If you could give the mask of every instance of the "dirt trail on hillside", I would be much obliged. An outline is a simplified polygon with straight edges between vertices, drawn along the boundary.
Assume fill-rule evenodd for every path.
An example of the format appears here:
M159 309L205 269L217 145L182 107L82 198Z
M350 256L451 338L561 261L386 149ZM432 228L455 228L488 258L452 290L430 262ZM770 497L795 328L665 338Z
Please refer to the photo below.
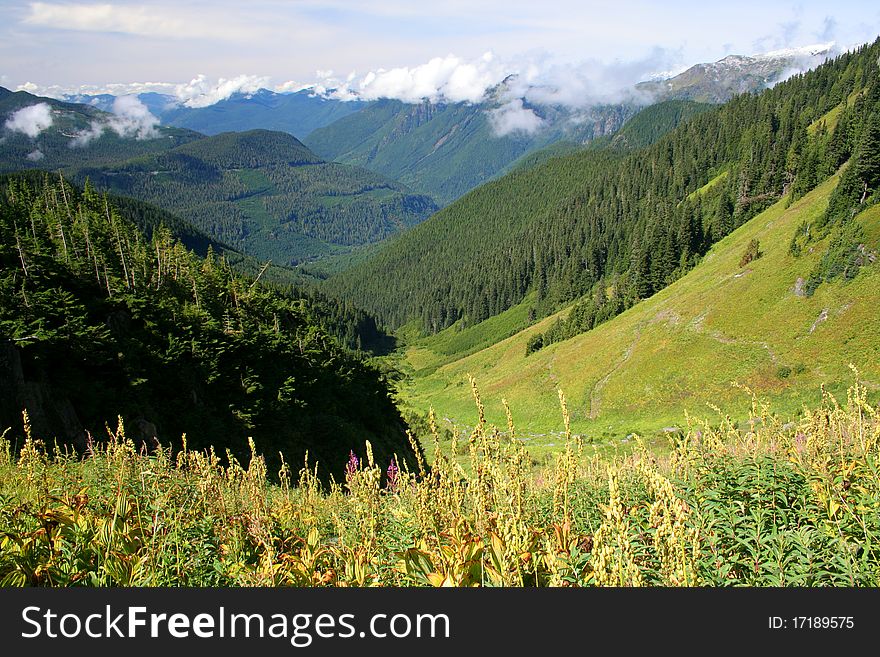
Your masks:
M601 379L592 388L590 395L590 408L589 419L596 419L600 411L601 403L601 392L613 374L623 366L630 359L637 344L640 338L644 322L636 327L635 334L633 340L624 353L622 357L614 367Z
M692 331L726 345L736 345L755 346L764 349L773 364L778 364L779 360L777 356L767 342L763 341L756 341L730 337L717 330L708 330L704 328L703 321L708 313L706 311L692 321L688 326Z
M682 318L672 311L666 310L657 313L652 320L647 320L636 326L634 338L620 359L591 389L589 419L596 419L601 411L602 392L612 376L629 361L640 339L644 326L648 323L655 323L659 321L665 321L668 325L677 326ZM758 347L766 351L771 362L775 365L779 363L779 359L767 342L742 339L729 336L717 330L711 330L704 327L703 321L708 313L704 312L693 320L687 326L688 330L726 345L733 345Z

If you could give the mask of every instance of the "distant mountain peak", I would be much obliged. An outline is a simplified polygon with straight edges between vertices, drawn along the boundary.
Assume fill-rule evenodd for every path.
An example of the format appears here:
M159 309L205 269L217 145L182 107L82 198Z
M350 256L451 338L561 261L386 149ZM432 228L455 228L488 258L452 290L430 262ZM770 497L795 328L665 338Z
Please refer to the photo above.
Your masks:
M771 51L752 55L732 54L714 62L697 64L677 74L668 76L658 75L635 86L638 90L655 96L654 101L677 99L714 103L725 102L735 95L760 91L781 81L792 72L809 70L820 64L835 52L835 42Z

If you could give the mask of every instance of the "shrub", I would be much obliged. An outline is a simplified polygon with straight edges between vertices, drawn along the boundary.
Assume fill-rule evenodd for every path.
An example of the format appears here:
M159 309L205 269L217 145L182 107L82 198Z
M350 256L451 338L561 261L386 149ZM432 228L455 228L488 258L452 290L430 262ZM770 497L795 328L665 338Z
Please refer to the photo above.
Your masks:
M742 256L739 264L740 268L744 267L753 261L761 257L764 254L760 251L759 242L757 239L752 239L749 243L746 250Z

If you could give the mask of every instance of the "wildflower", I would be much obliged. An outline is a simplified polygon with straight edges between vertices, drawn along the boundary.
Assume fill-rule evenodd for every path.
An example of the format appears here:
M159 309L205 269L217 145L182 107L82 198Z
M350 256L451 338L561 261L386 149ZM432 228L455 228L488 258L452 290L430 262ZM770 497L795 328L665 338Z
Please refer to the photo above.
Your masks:
M387 482L386 487L389 491L393 493L397 492L399 484L399 468L396 461L396 458L392 458L386 471Z
M355 474L359 468L359 459L351 449L349 458L345 468L345 475L347 481L354 477Z

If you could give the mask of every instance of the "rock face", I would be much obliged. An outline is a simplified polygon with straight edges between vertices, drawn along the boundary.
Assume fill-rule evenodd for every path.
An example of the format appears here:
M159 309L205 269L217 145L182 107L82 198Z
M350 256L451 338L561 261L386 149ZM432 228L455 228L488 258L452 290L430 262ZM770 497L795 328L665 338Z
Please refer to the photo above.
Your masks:
M45 380L30 380L26 378L19 349L13 342L6 342L0 346L0 432L10 427L15 434L23 434L22 410L27 410L30 425L34 437L50 441L55 438L73 445L79 449L86 448L86 433L70 401L54 392L50 383Z
M806 297L806 282L804 278L798 277L794 285L793 290L794 295L798 297Z
M828 315L829 309L825 307L812 325L809 331L812 334L820 324L828 319Z

